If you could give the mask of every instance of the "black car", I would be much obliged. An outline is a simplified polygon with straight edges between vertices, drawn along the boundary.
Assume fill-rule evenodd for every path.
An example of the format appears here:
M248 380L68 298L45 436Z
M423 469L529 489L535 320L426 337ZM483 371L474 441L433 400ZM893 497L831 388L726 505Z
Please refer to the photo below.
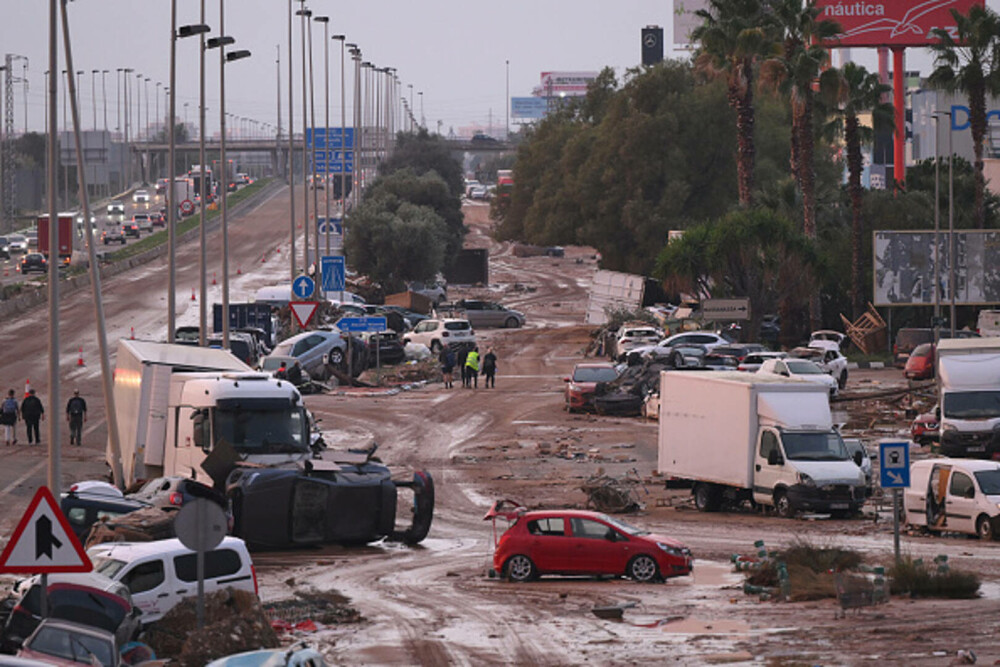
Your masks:
M45 273L49 270L46 258L40 253L29 253L21 259L20 270L22 274L26 274L30 272L36 272Z
M77 492L72 490L62 496L60 504L61 509L78 539L84 543L94 524L100 521L111 519L148 507L149 504L141 501L100 493Z
M369 348L368 357L369 367L374 367L378 364L393 364L403 361L405 357L404 347L396 331L366 332L361 336Z

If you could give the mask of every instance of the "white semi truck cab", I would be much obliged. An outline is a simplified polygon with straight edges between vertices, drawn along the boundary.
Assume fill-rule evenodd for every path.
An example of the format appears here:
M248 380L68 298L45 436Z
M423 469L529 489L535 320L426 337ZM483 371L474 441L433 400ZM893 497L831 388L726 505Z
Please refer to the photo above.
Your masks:
M988 458L1000 454L1000 338L940 339L936 349L936 371L939 393L940 452L946 456Z

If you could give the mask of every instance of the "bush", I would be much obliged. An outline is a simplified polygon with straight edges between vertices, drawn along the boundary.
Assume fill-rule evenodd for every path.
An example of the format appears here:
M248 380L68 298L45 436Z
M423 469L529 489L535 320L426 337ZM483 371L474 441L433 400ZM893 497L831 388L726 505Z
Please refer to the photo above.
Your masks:
M937 564L927 565L920 559L913 560L907 556L890 569L891 585L891 594L908 594L912 597L927 597L957 599L972 599L978 597L980 579L974 574L948 568L938 568Z
M862 563L862 556L859 552L839 547L829 546L817 546L801 538L797 538L790 547L780 552L773 553L771 559L749 573L747 579L748 583L757 586L778 587L779 583L777 562L785 562L789 575L792 601L814 600L837 597L832 573L857 569Z

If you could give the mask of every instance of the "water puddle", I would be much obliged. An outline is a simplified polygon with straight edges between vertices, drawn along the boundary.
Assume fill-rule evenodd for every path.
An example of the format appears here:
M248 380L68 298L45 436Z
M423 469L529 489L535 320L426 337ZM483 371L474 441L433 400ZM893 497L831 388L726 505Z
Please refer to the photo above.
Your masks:
M743 575L733 571L733 566L728 563L695 560L691 584L698 586L723 587L741 584L743 580Z

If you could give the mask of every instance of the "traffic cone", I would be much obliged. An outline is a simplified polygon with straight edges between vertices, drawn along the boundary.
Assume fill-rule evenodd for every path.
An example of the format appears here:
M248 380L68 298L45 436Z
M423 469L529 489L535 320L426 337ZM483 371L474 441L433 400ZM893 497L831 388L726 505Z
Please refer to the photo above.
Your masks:
M8 277L9 275L9 270L5 265L4 272L4 277Z
M196 301L196 295L195 288L192 288L191 299L191 301Z
M130 339L134 340L135 339L134 332L134 327L130 327Z
M216 274L217 273L213 272L213 276L212 285L217 285Z
M30 382L30 378L26 380L25 388L24 393L25 398L29 395L31 388Z
M85 365L83 358L82 351L82 345L79 349L79 353L77 365L79 367L84 367Z
M261 262L262 263L266 263L266 254L264 255L262 255Z
M242 275L241 267L238 267L237 274L238 275Z

